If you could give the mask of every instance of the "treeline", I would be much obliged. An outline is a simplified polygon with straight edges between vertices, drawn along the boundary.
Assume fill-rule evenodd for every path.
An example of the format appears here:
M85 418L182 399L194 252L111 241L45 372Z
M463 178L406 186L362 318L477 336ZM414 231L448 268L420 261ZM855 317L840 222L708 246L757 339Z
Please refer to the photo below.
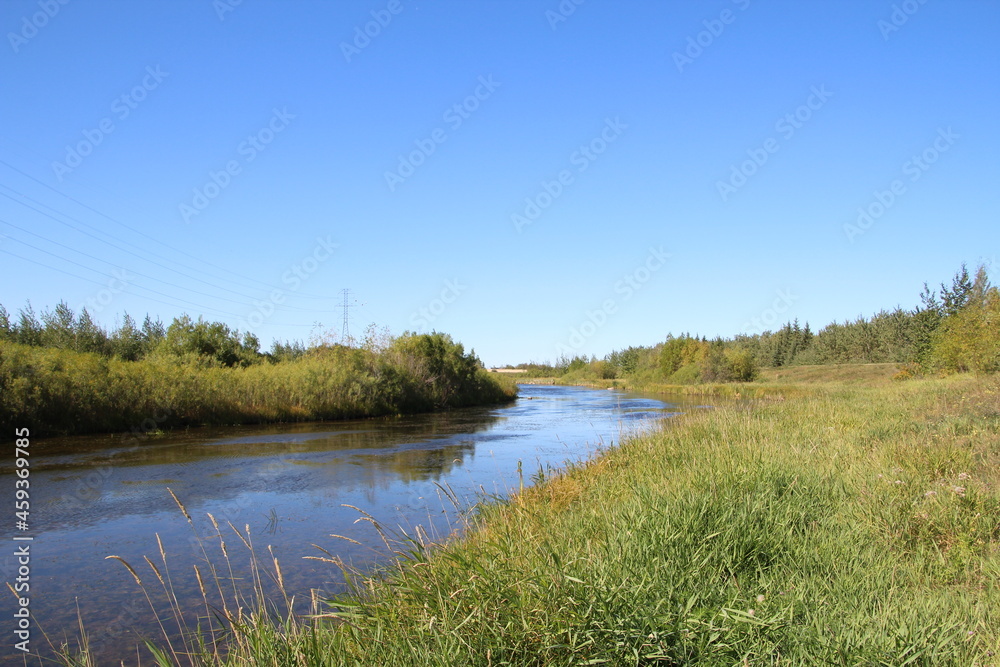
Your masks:
M739 336L733 342L751 351L760 365L774 367L809 364L860 363L907 363L925 371L960 371L993 372L1000 370L1000 293L990 282L985 266L980 266L972 277L963 264L949 285L942 283L939 290L932 290L925 282L919 305L911 310L884 310L869 318L860 317L853 321L830 324L813 335L808 325L800 328L797 322L787 324L779 330L755 336Z
M919 305L911 310L896 309L842 323L832 323L815 333L808 323L789 322L776 331L711 340L685 333L653 346L630 347L607 355L602 359L580 357L560 359L556 364L520 364L528 376L564 378L567 382L600 379L628 379L638 382L679 383L753 381L761 369L793 365L859 363L897 363L910 365L905 373L974 371L984 373L1000 371L1000 292L990 282L985 266L980 266L973 276L963 264L949 285L942 283L939 290L933 290L925 283Z
M261 354L256 336L229 329L225 324L179 317L166 327L148 317L140 328L128 317L109 334L94 323L85 311L76 316L64 303L36 318L29 304L14 322L0 306L0 432L11 433L14 427L29 427L35 435L158 430L181 426L348 418L420 412L513 400L517 389L486 372L476 355L443 333L371 336L359 347L323 343L307 347L299 342L274 344L271 353Z
M127 361L137 361L155 354L170 354L183 357L197 357L201 364L245 367L256 363L285 360L300 356L307 350L304 344L275 341L270 353L260 353L260 341L254 334L231 329L225 323L204 321L201 317L195 322L187 314L175 319L168 327L147 315L140 327L128 313L124 314L120 325L109 331L95 323L85 307L77 316L65 302L61 302L51 311L46 310L37 316L29 301L13 319L4 306L0 304L0 339L30 346L56 348L96 354L106 358L115 358Z

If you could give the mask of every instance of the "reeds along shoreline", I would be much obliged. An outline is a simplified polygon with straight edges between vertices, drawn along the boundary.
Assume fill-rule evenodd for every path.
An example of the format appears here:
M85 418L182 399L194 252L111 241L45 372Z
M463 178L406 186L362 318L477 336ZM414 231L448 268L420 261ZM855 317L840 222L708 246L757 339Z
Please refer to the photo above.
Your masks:
M351 418L410 413L509 401L516 396L516 387L487 373L476 358L444 334L407 335L378 350L331 346L316 348L292 360L228 367L206 362L193 355L154 354L133 362L97 354L0 341L0 431L13 433L13 427L29 427L35 435L75 434L99 432L138 432L192 425L218 425Z
M429 550L422 540L403 538L393 549L401 560L381 575L352 571L331 555L331 567L341 567L354 587L351 595L320 603L311 616L281 615L282 599L260 600L241 622L210 636L189 636L186 646L159 652L164 664L250 666L507 664L528 665L689 665L782 664L991 665L1000 653L1000 587L996 586L1000 557L1000 379L956 376L867 386L817 386L788 400L727 404L679 417L659 432L637 437L505 501L480 507L463 538ZM265 556L260 564L280 583L280 567ZM67 655L67 664L93 664L84 657Z

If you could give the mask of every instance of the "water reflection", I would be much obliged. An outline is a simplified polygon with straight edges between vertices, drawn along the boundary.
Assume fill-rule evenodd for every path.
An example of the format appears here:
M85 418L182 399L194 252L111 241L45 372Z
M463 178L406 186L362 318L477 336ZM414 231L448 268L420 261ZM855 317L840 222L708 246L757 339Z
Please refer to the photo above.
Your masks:
M525 386L517 403L499 408L471 408L439 414L386 419L186 430L125 447L121 438L87 436L39 441L32 445L33 542L32 605L38 626L57 641L76 636L76 602L104 662L132 654L138 636L158 637L155 621L131 577L118 562L104 560L109 553L123 557L151 580L143 555L159 560L158 534L165 548L177 598L191 609L200 598L191 566L203 563L203 548L218 554L218 544L206 513L212 513L232 544L238 543L228 526L249 527L262 554L271 543L281 561L288 590L301 597L312 589L334 590L340 584L337 570L303 557L317 555L316 544L355 564L371 563L382 544L370 523L355 523L359 512L343 505L352 504L387 525L412 532L417 525L441 538L457 527L457 509L442 490L447 489L466 505L485 494L502 495L519 486L518 465L522 461L527 483L531 471L587 457L618 440L622 430L638 429L678 408L646 396L567 387ZM191 527L166 491L167 486L182 500L194 523ZM9 556L0 560L5 580L11 581L14 564ZM8 463L0 472L9 489L13 472ZM235 554L237 574L246 567L245 554ZM361 546L329 537L335 533L361 542Z

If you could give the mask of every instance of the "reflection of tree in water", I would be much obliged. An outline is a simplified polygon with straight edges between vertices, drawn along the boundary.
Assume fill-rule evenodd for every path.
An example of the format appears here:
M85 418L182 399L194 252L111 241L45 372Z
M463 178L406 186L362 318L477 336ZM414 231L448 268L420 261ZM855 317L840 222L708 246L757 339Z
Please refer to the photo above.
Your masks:
M473 433L488 428L500 418L494 408L466 408L446 412L398 417L340 421L287 423L250 426L192 428L136 438L114 434L79 436L46 439L38 442L39 454L53 457L46 462L48 469L90 468L103 464L129 467L178 463L187 464L209 458L303 453L333 449L372 448L389 446L396 443L461 433Z
M456 465L461 468L466 454L474 451L476 442L465 438L461 443L432 448L427 448L430 442L423 443L424 448L399 450L384 454L359 454L352 458L364 463L364 470L390 472L395 481L412 482L433 481L450 472Z
M276 424L260 427L242 427L193 429L145 439L139 444L124 445L120 436L82 436L52 440L47 449L57 455L40 463L45 470L91 469L96 466L135 467L176 464L190 464L208 459L242 457L261 457L341 450L382 448L464 433L469 434L487 429L499 419L492 409L470 408L444 413L340 422L317 422Z
M51 593L34 610L48 627L74 627L77 605L64 603L79 596L82 615L96 634L105 628L130 629L134 623L147 635L156 636L155 619L131 609L146 609L128 573L103 558L113 552L142 567L143 555L158 559L157 535L167 547L172 571L192 573L192 565L200 563L202 539L214 559L220 552L205 512L213 512L231 544L237 543L226 522L241 530L249 523L261 552L273 543L288 589L307 601L310 588L340 589L340 570L301 556L318 555L314 543L360 566L382 562L383 544L376 529L345 504L353 505L377 518L384 529L408 532L417 524L436 542L461 525L459 514L437 484L454 491L460 502L474 501L479 488L499 481L489 450L509 466L515 458L551 457L555 465L574 453L591 451L585 444L600 426L594 411L620 422L624 406L649 411L662 403L628 401L608 392L546 387L531 390L537 399L499 408L473 408L429 415L363 420L194 429L147 439L136 447L108 446L108 436L64 439L61 450L51 449L32 463L32 481L38 480L39 520L48 529L46 548L32 567ZM177 596L192 610L200 599L197 583L190 574L176 577ZM103 465L111 471L78 502L63 501ZM201 539L192 541L191 529L163 487L170 486L191 513ZM127 654L135 636L122 634L101 647L109 656ZM236 576L252 582L245 553L232 549ZM271 511L279 518L273 534L266 532ZM334 533L360 541L359 545L329 536ZM562 441L580 444L576 450L564 449Z
M424 415L339 422L319 422L246 427L193 429L150 439L137 446L108 450L109 437L86 436L61 440L54 449L77 452L72 455L43 456L34 463L33 474L46 482L39 487L40 514L48 527L88 526L116 516L152 515L162 512L165 485L185 497L193 510L227 508L239 502L240 511L248 493L289 492L353 493L386 488L396 481L407 483L436 480L466 460L467 453L475 447L476 433L487 430L500 419L496 409L472 408ZM82 444L74 450L71 443L76 439Z

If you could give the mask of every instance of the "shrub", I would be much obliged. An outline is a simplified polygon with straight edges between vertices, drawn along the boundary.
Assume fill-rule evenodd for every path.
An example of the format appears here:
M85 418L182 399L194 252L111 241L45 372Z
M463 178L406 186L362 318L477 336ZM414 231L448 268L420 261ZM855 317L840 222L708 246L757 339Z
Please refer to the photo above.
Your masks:
M239 362L225 366L219 356L204 354L204 348L154 354L136 362L65 349L35 347L0 340L0 429L11 434L14 426L28 426L38 435L132 430L153 423L158 428L189 425L332 419L408 413L513 400L517 390L488 375L475 356L443 334L402 336L383 352L337 346L314 349L290 361L248 365Z
M992 288L979 299L970 302L961 309L944 319L938 331L933 347L932 358L944 368L953 371L997 372L1000 368L1000 293L996 288Z

